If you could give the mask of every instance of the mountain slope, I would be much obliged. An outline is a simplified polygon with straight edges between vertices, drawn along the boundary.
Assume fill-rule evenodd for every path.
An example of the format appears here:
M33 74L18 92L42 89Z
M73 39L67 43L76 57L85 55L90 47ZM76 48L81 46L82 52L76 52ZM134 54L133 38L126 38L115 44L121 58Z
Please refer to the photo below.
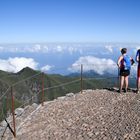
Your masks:
M13 85L13 92L16 102L16 108L20 105L26 104L30 104L34 102L36 103L40 103L42 99L41 95L42 85L42 74L40 71L36 71L28 67L27 67L16 73L9 73L1 71L0 72L1 77L2 75L0 82L0 96L1 96L5 93L9 86ZM73 76L67 75L69 76L64 76L57 74L44 74L44 87L45 91L44 92L45 96L45 100L52 100L60 96L64 96L67 93L73 92L74 93L80 92L81 88L81 83L79 75L77 76ZM117 86L117 84L118 80L114 77L110 78L104 77L96 77L89 79L90 77L83 76L83 89L99 89L109 87ZM0 112L1 112L3 108L1 107L3 102L4 102L4 113L6 116L6 110L10 110L11 102L10 90L9 89L6 95L3 99L0 104L1 109ZM8 101L10 101L8 106L6 105ZM0 121L2 117L1 118L1 113L0 114Z

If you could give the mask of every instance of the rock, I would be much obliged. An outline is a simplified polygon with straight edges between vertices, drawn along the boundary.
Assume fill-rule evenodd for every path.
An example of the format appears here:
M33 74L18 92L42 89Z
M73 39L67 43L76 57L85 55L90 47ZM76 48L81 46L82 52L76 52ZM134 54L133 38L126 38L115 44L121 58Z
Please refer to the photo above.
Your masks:
M57 99L59 100L63 100L67 97L63 96L60 96L62 97L58 97Z
M5 120L1 122L0 126L5 127L7 126L7 124Z
M19 116L23 114L22 113L24 112L24 109L22 108L16 108L15 111L15 115Z
M110 91L106 90L96 90L90 91L86 90L83 94L75 94L67 93L70 95L59 97L55 100L49 103L45 102L43 106L39 107L35 110L33 106L37 106L36 104L29 106L24 109L24 113L21 116L17 117L23 121L19 125L15 126L18 127L17 132L17 139L20 140L28 139L30 140L34 139L35 140L55 140L53 139L68 140L110 140L110 139L115 140L129 140L127 139L134 140L139 140L140 136L140 107L139 109L140 104L139 99L140 95L129 92L128 94L123 94L121 95L115 92ZM8 137L11 133L7 131L5 136ZM16 117L16 125L18 123ZM25 117L22 116L25 114Z
M74 96L74 93L70 93L66 94L66 97L70 97Z
M93 132L88 132L87 134L91 139L94 134L93 133Z
M33 102L32 107L36 109L38 106L38 104L34 103Z

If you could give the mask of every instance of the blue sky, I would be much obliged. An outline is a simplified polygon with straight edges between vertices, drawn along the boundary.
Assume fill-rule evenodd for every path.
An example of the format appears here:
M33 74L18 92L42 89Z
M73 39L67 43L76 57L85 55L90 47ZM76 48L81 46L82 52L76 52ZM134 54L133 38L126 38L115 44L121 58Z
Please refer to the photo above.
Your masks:
M139 6L140 4L140 0L0 0L0 43L10 43L33 42L134 42L140 42L140 10Z
M120 48L125 47L129 48L128 51L133 58L135 57L136 50L140 48L140 7L139 9L140 0L0 0L0 70L12 72L17 72L28 65L31 68L49 72L56 71L61 67L65 68L61 70L70 70L70 72L79 70L79 65L83 63L83 64L87 65L86 70L92 69L101 74L102 74L110 69L112 73L116 68L116 61L120 54ZM96 67L100 65L105 67Z

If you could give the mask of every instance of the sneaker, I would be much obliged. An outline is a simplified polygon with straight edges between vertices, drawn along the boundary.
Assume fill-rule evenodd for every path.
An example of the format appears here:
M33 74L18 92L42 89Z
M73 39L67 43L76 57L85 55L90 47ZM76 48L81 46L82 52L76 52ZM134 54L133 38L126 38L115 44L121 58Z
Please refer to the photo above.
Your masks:
M127 89L124 89L124 93L127 93Z
M138 89L136 92L138 95L140 92Z
M122 91L121 88L120 90L119 88L118 93L120 93L121 95Z

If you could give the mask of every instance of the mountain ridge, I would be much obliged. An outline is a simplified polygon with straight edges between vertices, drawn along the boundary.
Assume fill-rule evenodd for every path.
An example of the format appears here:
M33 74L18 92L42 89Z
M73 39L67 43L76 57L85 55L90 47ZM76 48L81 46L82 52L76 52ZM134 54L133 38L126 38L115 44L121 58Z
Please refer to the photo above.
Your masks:
M11 92L9 88L8 92L7 89L13 85L13 90L14 96L16 100L15 106L16 108L26 102L29 104L32 102L34 102L38 104L41 103L42 98L41 96L42 88L42 84L44 83L44 90L45 88L44 95L44 100L53 100L60 96L64 96L67 93L71 93L69 92L76 93L82 90L80 89L102 89L104 88L117 86L118 82L118 78L116 77L108 77L110 78L104 77L90 77L89 74L86 78L84 74L83 76L82 87L81 86L81 80L80 75L72 76L56 74L45 74L44 72L44 79L42 75L41 71L37 71L32 69L28 67L27 67L16 73L10 73L6 72L0 71L1 76L1 72L5 74L5 76L1 78L0 83L0 97L7 92L6 95L2 100L3 100L0 105L1 108L2 105L5 106L4 111L5 109L4 113L6 116L6 113L10 108ZM7 98L9 102L7 106L6 104L7 100ZM2 114L0 114L0 121L2 118ZM3 108L2 107L0 111L1 113ZM43 83L42 82L42 77L43 79Z

